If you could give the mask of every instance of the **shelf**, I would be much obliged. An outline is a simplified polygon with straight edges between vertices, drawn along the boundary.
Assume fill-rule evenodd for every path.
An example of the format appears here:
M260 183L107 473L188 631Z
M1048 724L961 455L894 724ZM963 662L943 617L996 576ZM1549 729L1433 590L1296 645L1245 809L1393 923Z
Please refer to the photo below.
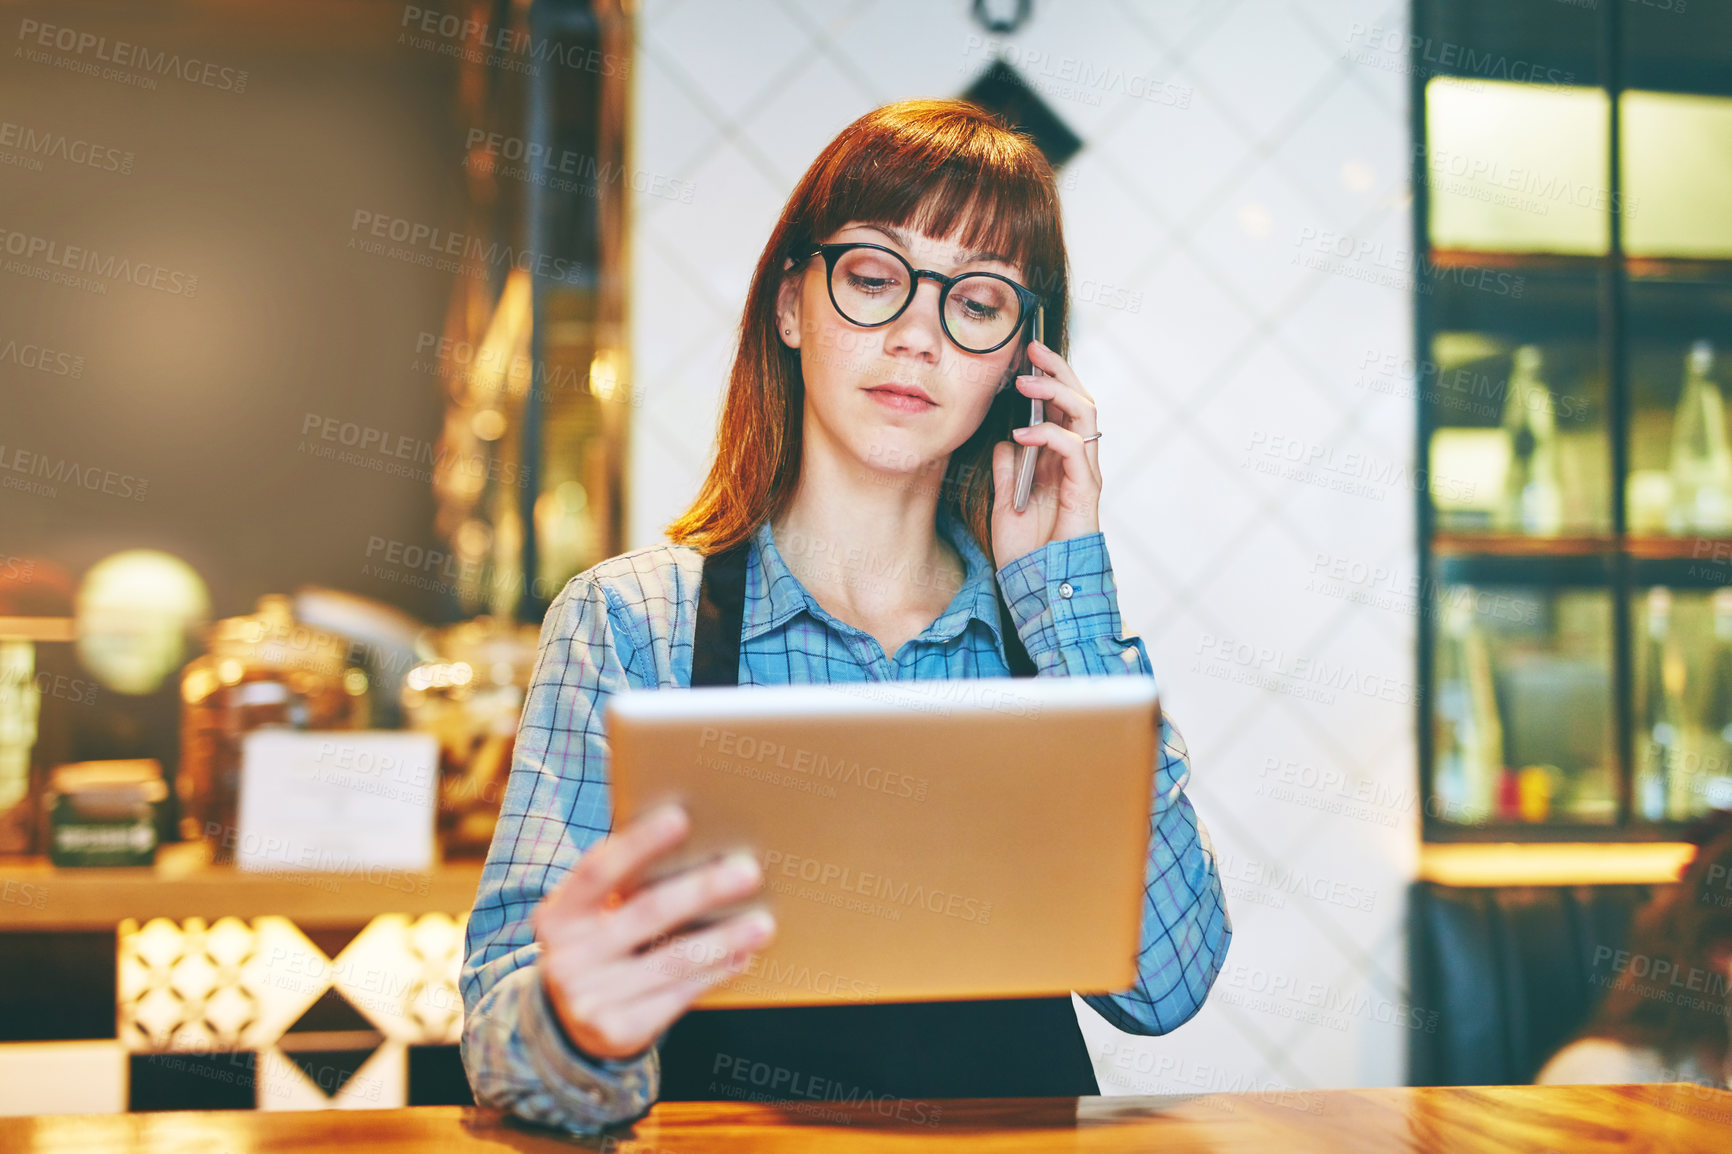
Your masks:
M71 642L76 640L75 618L67 617L0 617L0 639L39 642Z
M1624 549L1630 556L1645 559L1698 560L1724 563L1732 559L1732 539L1697 537L1640 537L1627 539Z
M481 861L443 863L430 874L381 869L359 870L351 876L335 873L252 873L210 864L205 846L185 843L162 847L154 867L114 868L58 868L41 858L0 858L0 931L111 932L124 918L200 918L283 916L302 928L358 926L383 913L421 914L438 911L461 916L471 907L480 882Z
M1627 537L1620 543L1618 538L1606 536L1536 537L1517 534L1440 532L1433 535L1432 552L1436 556L1465 557L1561 557L1626 555L1641 559L1732 560L1732 538L1714 538L1695 536L1661 537Z
M1697 850L1691 843L1665 842L1629 843L1513 843L1424 844L1421 849L1418 880L1457 886L1671 884Z
M1631 280L1645 282L1694 283L1719 286L1732 284L1732 260L1720 259L1692 259L1649 257L1626 257L1625 272Z
M1732 234L1711 193L1726 171L1724 142L1732 138L1732 103L1674 94L1732 95L1732 56L1725 51L1732 8L1645 3L1520 4L1465 0L1415 5L1410 111L1416 278L1414 390L1419 464L1503 485L1506 458L1494 435L1517 400L1512 348L1541 345L1551 398L1578 404L1553 407L1556 458L1571 536L1544 538L1487 531L1498 519L1494 492L1419 494L1418 560L1429 591L1418 622L1416 711L1421 795L1433 797L1434 780L1462 722L1501 715L1503 755L1511 765L1558 765L1570 781L1591 772L1608 820L1601 826L1577 812L1531 826L1512 819L1464 827L1427 815L1424 877L1461 884L1670 881L1687 852L1685 822L1646 823L1638 815L1648 656L1643 596L1650 587L1670 587L1693 614L1686 636L1702 633L1711 592L1732 583L1732 531L1670 537L1653 512L1667 492L1654 473L1670 473L1668 443L1693 342L1732 349ZM1492 84L1469 59L1545 59L1548 83ZM1457 614L1473 594L1475 644L1458 646ZM1444 64L1430 45L1472 43L1481 54ZM1687 660L1701 665L1706 646L1691 646ZM1491 685L1473 673L1492 659Z
M1514 251L1473 250L1433 248L1428 259L1437 268L1487 268L1546 274L1596 276L1606 268L1610 258L1604 255L1585 255ZM1630 279L1645 282L1684 282L1714 285L1732 284L1732 259L1681 258L1625 255L1623 262L1625 273Z
M1616 538L1601 536L1573 536L1539 537L1518 534L1439 532L1433 535L1432 552L1438 556L1487 557L1572 557L1609 555L1617 552Z
M1433 248L1429 255L1430 264L1440 268L1493 268L1528 272L1597 275L1605 266L1607 259L1604 255L1558 254L1554 253Z

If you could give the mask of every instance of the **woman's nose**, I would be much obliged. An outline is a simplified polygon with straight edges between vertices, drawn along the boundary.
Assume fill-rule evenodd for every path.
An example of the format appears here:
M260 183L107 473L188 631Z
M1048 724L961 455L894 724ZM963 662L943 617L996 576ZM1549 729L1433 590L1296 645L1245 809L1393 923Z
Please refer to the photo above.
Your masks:
M914 298L891 326L886 338L886 350L905 348L922 353L939 351L945 338L939 313L941 286L923 277L918 280Z

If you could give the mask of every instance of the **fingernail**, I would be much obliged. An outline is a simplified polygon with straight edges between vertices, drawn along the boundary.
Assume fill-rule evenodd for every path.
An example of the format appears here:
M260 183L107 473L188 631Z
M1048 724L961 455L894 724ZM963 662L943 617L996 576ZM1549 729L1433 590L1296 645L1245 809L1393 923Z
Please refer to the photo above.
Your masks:
M760 878L760 869L756 860L751 854L742 851L731 854L725 859L724 869L727 877L730 881L742 883L753 882Z
M654 814L652 819L655 830L659 833L671 833L680 828L684 822L684 814L682 808L675 803L669 803L658 807Z
M768 940L775 928L775 919L768 911L760 910L752 912L747 918L747 932L753 940L760 942Z

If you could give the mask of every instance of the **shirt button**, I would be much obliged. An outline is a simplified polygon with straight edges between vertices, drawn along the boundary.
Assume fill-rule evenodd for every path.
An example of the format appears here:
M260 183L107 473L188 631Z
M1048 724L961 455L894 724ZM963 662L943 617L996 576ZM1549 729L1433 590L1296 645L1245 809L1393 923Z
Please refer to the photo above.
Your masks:
M1072 585L1068 581L1064 581L1059 587L1058 591L1062 599L1068 599L1072 597L1074 590Z

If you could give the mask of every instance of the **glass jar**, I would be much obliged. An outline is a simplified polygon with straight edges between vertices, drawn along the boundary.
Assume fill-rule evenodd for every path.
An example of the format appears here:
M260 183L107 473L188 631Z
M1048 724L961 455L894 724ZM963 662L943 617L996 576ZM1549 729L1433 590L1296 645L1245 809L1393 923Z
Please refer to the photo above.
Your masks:
M427 631L417 645L427 659L406 674L402 696L405 718L410 728L437 736L440 749L439 837L445 859L482 858L489 847L512 760L516 731L537 653L538 627L484 615L447 628Z
M349 664L349 643L340 636L294 620L289 597L266 594L254 614L218 620L208 631L207 652L187 665L182 676L182 756L175 784L182 811L182 836L190 840L210 838L215 862L233 861L243 738L254 730L271 727L301 730L361 730L369 725L368 682L364 671Z

